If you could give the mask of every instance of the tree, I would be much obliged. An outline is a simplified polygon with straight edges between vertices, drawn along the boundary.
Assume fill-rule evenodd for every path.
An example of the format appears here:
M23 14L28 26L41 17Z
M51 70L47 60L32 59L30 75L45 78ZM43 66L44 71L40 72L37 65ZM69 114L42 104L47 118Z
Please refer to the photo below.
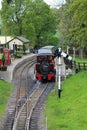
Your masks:
M59 23L58 27L60 30L62 34L62 36L64 39L65 44L71 46L77 47L77 45L80 49L80 57L84 57L82 55L82 51L84 47L85 47L87 43L86 44L87 30L87 11L86 6L87 8L87 4L86 0L80 1L82 0L66 0L66 4L62 6L59 10L59 15L58 13L60 23Z
M83 50L83 48L87 45L86 41L87 37L87 8L86 10L87 6L87 1L85 0L81 1L81 0L77 1L76 1L72 3L69 9L69 15L72 15L72 19L70 20L72 20L72 24L73 24L72 28L70 28L70 32L76 40L77 42L78 47L79 45L80 51L80 58L84 57L83 56L83 52L82 54Z
M5 34L10 35L16 35L20 36L20 35L24 36L30 40L33 46L37 44L38 44L38 46L44 45L43 40L46 43L47 40L45 38L47 37L44 37L46 33L51 34L51 31L56 29L56 20L55 16L53 12L47 4L41 0L24 0L12 0L9 4L3 0L2 5L1 13L3 25L2 29Z
M41 0L37 0L33 2L31 8L31 10L27 13L27 17L31 16L30 19L30 21L31 19L34 26L36 34L36 43L38 43L38 46L43 46L41 45L47 44L46 41L45 33L46 34L51 34L51 31L54 30L55 30L56 26L56 21L55 16L53 12L46 3L45 3ZM42 42L45 41L45 43Z

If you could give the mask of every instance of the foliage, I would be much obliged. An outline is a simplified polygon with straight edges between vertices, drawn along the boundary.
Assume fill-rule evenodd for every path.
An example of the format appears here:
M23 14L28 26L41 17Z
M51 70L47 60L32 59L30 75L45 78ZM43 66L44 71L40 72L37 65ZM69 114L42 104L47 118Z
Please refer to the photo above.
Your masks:
M87 1L85 0L81 1L83 0L67 0L65 5L64 5L60 8L58 12L59 20L60 23L59 23L58 27L60 30L62 34L63 40L64 38L64 43L67 45L75 47L79 47L80 49L80 53L82 48L83 49L85 46L86 48L87 42L86 43L87 39L86 36L87 38L87 8L86 10L87 5Z
M49 41L49 38L49 37L44 37L46 33L47 34L51 36L54 40L54 36L55 35L51 35L51 30L52 31L54 31L56 28L56 20L55 15L53 10L51 10L49 6L42 0L23 0L14 0L9 3L11 4L9 4L4 0L3 0L2 5L1 14L3 25L2 29L2 33L9 35L16 35L20 36L20 35L24 36L30 40L32 45L34 46L38 44L38 46L45 45L43 44L48 44L47 41ZM45 42L45 43L43 42L44 40Z
M63 87L62 95L60 99L57 96L57 91L53 90L48 97L46 103L46 108L45 110L47 119L48 127L51 130L81 130L85 130L87 126L87 117L86 119L87 111L87 105L86 101L87 95L87 91L86 93L87 87L86 83L87 75L87 71L83 71L85 72L80 72L77 74L70 77L62 83L62 89Z
M72 26L73 25L71 29L70 30L74 37L76 37L77 41L80 46L81 43L83 47L86 43L87 31L86 27L87 23L87 17L86 19L87 15L87 11L86 6L87 8L87 4L86 0L80 1L82 0L77 1L73 2L74 3L70 5L69 10L68 11L70 16L72 13L72 19L71 17L72 22Z

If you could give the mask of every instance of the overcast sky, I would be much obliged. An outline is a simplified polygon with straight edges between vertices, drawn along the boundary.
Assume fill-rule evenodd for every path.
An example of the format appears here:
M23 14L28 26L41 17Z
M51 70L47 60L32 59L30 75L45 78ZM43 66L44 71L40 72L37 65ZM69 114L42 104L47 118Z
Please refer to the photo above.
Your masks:
M44 0L47 4L55 7L57 6L61 6L64 2L65 4L65 0Z
M59 6L64 3L65 0L44 0L47 4L53 6L58 5ZM0 10L1 8L1 1L3 0L0 0Z
M0 0L0 10L1 8L1 1L3 0Z

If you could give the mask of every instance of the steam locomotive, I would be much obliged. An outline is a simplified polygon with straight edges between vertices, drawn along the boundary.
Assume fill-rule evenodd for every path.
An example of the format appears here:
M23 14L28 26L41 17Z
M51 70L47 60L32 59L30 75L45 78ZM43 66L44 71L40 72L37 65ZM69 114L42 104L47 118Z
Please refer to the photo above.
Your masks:
M55 59L53 51L54 47L55 46L44 46L46 47L42 47L42 48L38 50L37 61L35 67L35 75L36 79L38 79L40 81L55 81L56 70L55 69L55 64L54 57Z
M64 60L64 62L68 68L72 69L73 68L73 64L72 57L68 55L62 51L59 51L62 49L58 47L56 48L53 46L45 46L38 50L38 52L35 68L35 75L36 79L38 79L40 81L46 80L49 81L55 81L56 74L55 63L55 57L60 57L62 56Z

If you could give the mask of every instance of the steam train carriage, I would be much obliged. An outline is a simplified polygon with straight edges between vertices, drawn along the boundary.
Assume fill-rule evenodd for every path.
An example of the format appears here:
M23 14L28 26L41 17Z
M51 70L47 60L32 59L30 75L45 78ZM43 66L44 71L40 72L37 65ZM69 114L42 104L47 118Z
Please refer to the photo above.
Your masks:
M53 50L53 46L47 46L45 47L44 47L38 50L37 61L35 68L35 75L36 79L38 79L40 81L45 81L43 80L48 81L55 81L55 73L56 75L55 66L54 57Z

